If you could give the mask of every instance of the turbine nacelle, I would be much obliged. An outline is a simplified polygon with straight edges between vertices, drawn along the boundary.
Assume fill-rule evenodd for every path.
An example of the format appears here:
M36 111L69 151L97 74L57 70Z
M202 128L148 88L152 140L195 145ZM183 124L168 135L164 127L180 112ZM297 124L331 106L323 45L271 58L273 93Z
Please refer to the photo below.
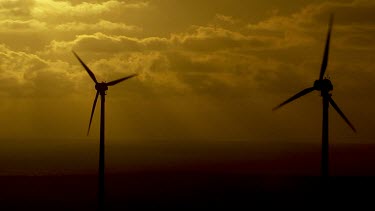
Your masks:
M108 86L106 82L101 82L103 83L97 83L95 84L95 88L98 92L102 92L101 93L106 91L108 90Z
M322 80L317 80L315 81L313 86L315 90L326 92L328 93L329 92L333 90L333 86L330 80L326 78Z

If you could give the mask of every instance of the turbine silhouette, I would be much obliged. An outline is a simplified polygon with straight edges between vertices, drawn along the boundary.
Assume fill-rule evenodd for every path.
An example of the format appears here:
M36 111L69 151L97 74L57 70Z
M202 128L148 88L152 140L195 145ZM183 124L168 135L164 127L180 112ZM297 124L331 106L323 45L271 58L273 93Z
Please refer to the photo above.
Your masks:
M320 91L323 99L323 115L322 138L322 150L321 169L321 173L323 177L329 176L329 153L328 130L328 113L329 103L333 107L344 120L350 127L355 133L357 131L332 98L332 94L329 92L333 90L333 85L329 79L324 77L328 63L328 59L331 33L333 22L333 15L331 15L324 53L322 65L321 67L319 79L315 81L313 87L307 88L298 93L276 107L272 110L276 110L285 105L315 90Z
M89 124L88 128L87 135L89 134L93 116L95 111L96 104L99 94L101 98L101 106L100 129L100 136L99 159L99 174L98 201L98 205L100 210L104 210L105 196L104 170L105 162L105 143L104 139L105 125L105 96L109 86L113 86L119 83L136 76L138 74L133 74L126 77L122 78L109 82L103 82L99 83L96 78L94 74L88 67L80 58L74 51L72 51L75 56L87 72L95 84L95 89L97 90L95 98L93 104Z

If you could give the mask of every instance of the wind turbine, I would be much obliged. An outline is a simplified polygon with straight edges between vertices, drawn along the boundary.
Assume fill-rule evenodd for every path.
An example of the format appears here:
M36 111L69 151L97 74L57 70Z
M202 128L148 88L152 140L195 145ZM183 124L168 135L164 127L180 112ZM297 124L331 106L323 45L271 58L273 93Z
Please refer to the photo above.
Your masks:
M332 98L332 94L329 92L333 90L333 86L330 80L324 76L327 67L330 41L331 34L333 22L333 15L331 15L329 24L329 28L327 36L322 65L321 67L319 79L315 81L313 87L307 88L298 93L276 107L272 110L276 110L288 103L289 103L315 90L320 91L323 99L323 109L322 142L322 148L321 169L321 173L323 177L329 177L329 153L328 130L328 113L329 103L333 107L344 120L350 127L355 133L357 131Z
M109 86L113 86L119 83L136 76L138 74L133 74L126 77L122 78L109 82L103 82L99 83L96 78L94 74L88 67L80 58L74 51L72 51L75 56L87 72L95 84L95 89L97 90L96 95L94 100L89 124L88 128L87 135L89 134L93 116L97 102L99 94L101 98L101 106L100 129L100 136L99 159L99 172L98 203L100 210L104 210L105 196L105 179L104 175L105 169L104 170L105 164L105 143L104 139L105 125L105 96Z

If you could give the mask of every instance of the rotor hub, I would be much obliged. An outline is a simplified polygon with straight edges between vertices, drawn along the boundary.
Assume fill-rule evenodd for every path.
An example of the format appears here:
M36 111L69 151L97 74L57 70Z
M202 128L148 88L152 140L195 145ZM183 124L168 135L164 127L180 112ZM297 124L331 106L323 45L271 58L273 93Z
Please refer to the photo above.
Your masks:
M330 80L328 79L324 79L322 80L316 80L314 83L314 88L319 91L322 91L329 92L333 90L333 86Z

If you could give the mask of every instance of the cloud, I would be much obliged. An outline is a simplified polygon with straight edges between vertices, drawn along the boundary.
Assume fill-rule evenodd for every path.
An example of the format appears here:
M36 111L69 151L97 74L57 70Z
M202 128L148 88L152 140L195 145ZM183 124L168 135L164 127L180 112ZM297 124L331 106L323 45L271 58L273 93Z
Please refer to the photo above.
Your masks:
M112 19L114 13L121 17L124 11L139 10L148 7L148 2L144 1L119 1L115 0L88 2L77 2L73 4L71 1L45 0L4 0L0 2L0 17L3 19L10 19L20 21L36 20L41 22L45 22L52 25L53 29L57 23L62 25L74 22L79 23L83 22L86 23L106 19Z
M275 35L280 34L285 37L285 41L291 45L311 45L318 34L326 31L329 15L334 13L335 17L334 28L346 33L350 36L359 31L364 42L374 35L373 31L375 16L373 12L375 8L375 5L373 1L363 0L356 0L351 2L325 2L318 4L311 4L306 6L299 11L288 16L274 15L267 19L254 24L248 24L247 28L252 32L262 34L271 34ZM364 39L365 31L370 33L368 37ZM354 36L358 39L350 39L354 41L358 41L359 36Z
M302 81L314 76L315 67L319 67L323 45L320 41L324 39L327 24L320 24L321 18L328 14L329 8L342 7L343 3L325 3L321 4L310 5L293 14L283 16L273 12L271 17L257 23L247 23L234 17L218 14L213 18L214 22L218 20L223 24L193 26L185 32L177 32L165 37L146 37L119 35L113 32L117 30L130 31L138 30L138 27L118 22L112 22L103 19L97 22L90 22L80 21L57 24L54 29L58 32L69 31L76 35L73 39L53 39L40 55L47 58L56 58L60 55L73 49L84 56L89 66L99 71L98 76L106 80L135 72L140 73L138 82L160 87L168 87L178 90L179 93L186 92L204 93L210 95L218 95L218 90L226 96L240 96L246 94L245 89L260 89L264 92L283 92L291 90L275 88L275 84L283 84L288 83L303 87L306 85ZM361 33L363 29L371 30L372 25L367 23L367 29L361 23L357 29L357 34L343 34L344 30L354 30L348 23L339 22L335 34L334 46L355 46L359 48L371 44L369 37ZM114 1L99 2L98 11L106 11L106 7L120 2ZM72 5L64 1L64 5L72 10L86 6L90 7L85 3ZM38 22L21 22L27 27ZM70 67L79 70L79 64L72 63ZM97 29L101 32L85 33ZM346 5L355 5L361 3L352 3ZM332 62L331 66L340 64ZM319 43L322 48L316 47Z
M83 74L66 62L58 60L53 61L42 58L37 55L20 51L14 51L3 45L0 45L0 79L2 88L1 91L1 95L16 97L26 97L24 98L35 97L39 98L48 97L56 97L69 95L73 91L77 91L79 84L76 82L80 81Z
M210 41L219 37L223 39L233 40L239 43L235 45L239 47L245 43L248 38L239 33L228 31L230 30L212 31L210 27L209 29L198 29L192 34L187 33L178 35L173 35L169 38L156 37L152 37L141 39L122 36L113 36L101 33L97 33L89 35L80 35L71 41L52 41L48 49L52 53L56 53L60 51L65 51L72 48L89 55L99 54L103 57L97 59L85 60L93 68L97 70L105 70L112 74L116 75L116 77L110 77L106 74L97 73L103 78L115 78L121 76L121 70L140 73L139 79L146 84L159 87L169 87L179 93L195 91L202 93L208 92L214 94L217 89L223 90L222 93L228 88L232 90L238 88L238 84L246 84L239 81L249 77L238 76L238 69L251 67L254 60L247 56L242 60L238 60L237 55L232 55L228 50L228 43L219 42L217 47L203 51L197 48L192 48L189 40L197 40L202 43ZM109 52L112 56L108 57ZM207 50L212 52L208 54Z
M169 38L157 37L149 37L141 39L132 37L105 34L100 32L92 34L82 35L78 35L74 41L52 41L49 48L55 50L75 47L87 50L108 51L112 51L112 52L124 50L136 51L149 50L165 50L170 47L183 50L191 50L199 52L223 50L234 48L250 48L257 49L270 48L277 44L277 40L271 37L266 37L245 35L238 32L229 30L222 28L216 28L208 26L196 26L192 31L187 33L173 34Z
M227 16L222 14L216 14L215 19L216 19L223 22L231 24L234 24L239 21L237 20L231 16Z
M239 32L233 31L218 27L202 26L198 26L194 28L192 33L185 33L172 35L172 40L177 43L182 45L187 49L191 49L197 51L213 51L227 49L244 47L257 48L262 48L272 46L273 40L265 37L261 37L251 36L245 35Z
M47 50L52 51L65 51L68 49L77 49L87 51L112 52L132 51L151 50L162 50L168 46L168 40L164 38L154 37L150 37L142 39L134 38L125 36L109 35L102 33L98 32L93 34L85 35L78 35L74 40L70 41L57 41L53 40L47 48Z
M7 18L14 16L15 17L29 17L30 15L30 8L32 8L34 6L35 2L34 0L2 0L0 3L0 16Z
M30 82L27 78L29 73L36 71L46 66L46 62L39 58L38 56L21 52L13 51L1 44L0 49L0 79L3 83L2 84L3 87L2 92L3 95L9 95L24 96L31 92L28 88L24 88L30 86Z
M117 30L124 31L140 31L141 29L142 28L136 26L124 24L125 23L116 23L104 20L100 20L100 21L93 24L78 22L72 22L56 25L55 29L62 32L77 31L85 31L87 34L87 31L113 31Z
M236 49L244 49L261 50L269 48L274 48L277 44L277 40L271 37L255 36L220 26L207 26L194 26L189 31L172 34L168 37L152 37L140 38L101 32L89 34L80 34L71 40L53 40L46 49L51 55L61 53L73 49L83 56L88 65L98 71L105 70L107 74L97 72L100 77L107 80L123 76L130 72L120 72L124 70L140 73L139 79L143 86L158 87L159 93L166 90L165 94L188 93L193 92L206 95L216 95L218 90L227 96L241 96L241 86L248 87L247 82L251 82L252 72L258 70L254 63L261 65L261 60L243 54L243 52L235 53Z
M7 20L1 20L0 23L0 31L8 33L21 32L35 32L44 31L48 29L47 24L44 22L39 22L41 21L30 19L32 20L24 20L26 21L20 20L13 20L9 19Z
M145 7L148 5L147 2L130 3L126 3L122 1L112 0L107 1L100 3L90 3L84 2L79 4L73 5L70 2L66 1L42 0L35 0L35 6L31 9L31 13L32 17L40 18L63 17L73 17L94 16L109 12L116 9L137 9Z

